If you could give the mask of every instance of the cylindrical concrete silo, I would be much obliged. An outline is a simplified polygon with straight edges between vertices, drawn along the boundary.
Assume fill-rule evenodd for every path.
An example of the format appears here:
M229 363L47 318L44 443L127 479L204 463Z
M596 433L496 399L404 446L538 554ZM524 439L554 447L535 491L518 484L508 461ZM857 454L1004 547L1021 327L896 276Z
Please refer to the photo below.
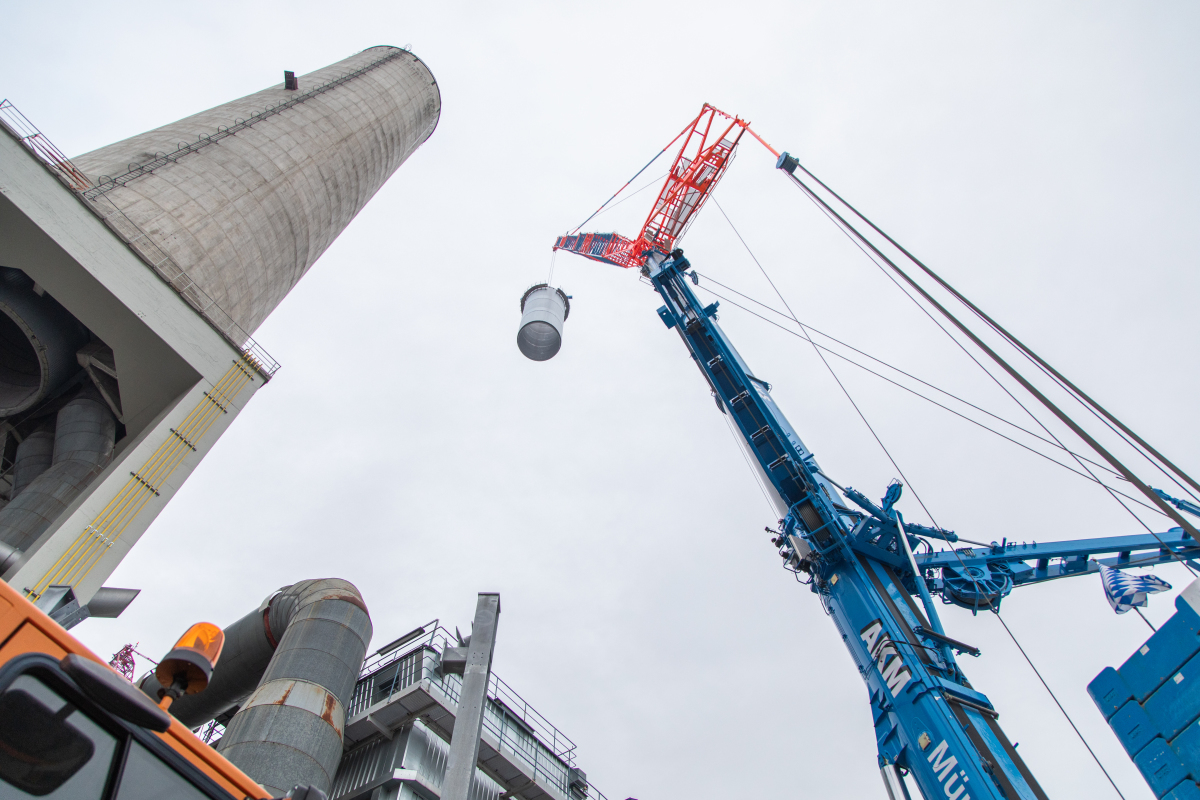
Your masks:
M428 67L411 52L392 47L374 47L333 65L300 77L297 90L279 85L72 159L97 185L84 196L111 201L167 253L246 333L252 333L392 174L432 134L441 113L440 91Z

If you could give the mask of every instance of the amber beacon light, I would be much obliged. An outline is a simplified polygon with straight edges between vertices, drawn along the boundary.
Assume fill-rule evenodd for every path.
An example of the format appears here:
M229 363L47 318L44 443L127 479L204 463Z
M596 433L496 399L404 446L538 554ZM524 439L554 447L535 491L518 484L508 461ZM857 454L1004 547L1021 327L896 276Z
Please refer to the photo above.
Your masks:
M224 632L213 623L201 622L191 626L156 668L155 675L160 684L166 688L160 691L160 706L166 710L175 699L186 694L194 694L204 690L207 686L213 670L220 656L224 643Z

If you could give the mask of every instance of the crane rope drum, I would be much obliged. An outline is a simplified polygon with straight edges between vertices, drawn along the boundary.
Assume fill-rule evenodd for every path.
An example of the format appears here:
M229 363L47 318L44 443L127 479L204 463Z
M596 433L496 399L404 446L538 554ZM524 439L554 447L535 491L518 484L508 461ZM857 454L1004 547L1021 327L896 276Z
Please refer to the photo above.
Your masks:
M894 483L878 505L853 488L839 486L826 476L772 397L770 385L753 374L716 320L719 303L704 304L687 284L697 276L677 245L727 169L742 134L749 133L777 157L777 166L794 179L795 159L774 149L742 120L707 105L674 141L684 140L640 233L632 239L616 233L571 233L558 237L553 248L638 272L664 300L657 313L667 328L676 331L704 376L721 412L731 421L780 520L771 540L788 570L803 576L837 627L868 689L882 776L891 800L907 799L906 776L926 798L1043 800L1047 797L997 722L999 715L990 700L969 683L955 655L979 655L978 649L945 635L931 596L966 608L998 610L1000 601L1015 588L1058 578L1197 558L1200 549L1187 526L1163 533L1018 545L1005 543L914 553L916 544L932 539L952 544L960 540L953 531L906 522L895 507L903 486ZM549 295L549 285L533 288Z

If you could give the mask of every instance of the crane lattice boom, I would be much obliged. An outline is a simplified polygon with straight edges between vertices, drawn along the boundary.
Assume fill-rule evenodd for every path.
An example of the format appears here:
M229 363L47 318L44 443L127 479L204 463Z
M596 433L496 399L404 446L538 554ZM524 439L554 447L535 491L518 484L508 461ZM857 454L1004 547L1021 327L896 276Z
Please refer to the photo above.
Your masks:
M749 129L749 123L706 104L681 135L684 141L672 165L665 182L638 236L632 240L615 233L573 234L559 237L553 248L571 251L591 259L627 268L641 268L649 251L670 252L678 243L729 165L742 134Z

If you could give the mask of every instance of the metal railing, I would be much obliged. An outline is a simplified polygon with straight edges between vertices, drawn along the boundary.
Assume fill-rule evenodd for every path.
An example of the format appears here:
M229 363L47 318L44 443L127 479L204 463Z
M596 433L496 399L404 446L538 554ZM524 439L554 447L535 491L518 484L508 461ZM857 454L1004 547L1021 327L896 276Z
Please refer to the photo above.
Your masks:
M90 180L41 132L8 99L0 100L0 124L34 155L149 266L232 345L240 351L251 366L268 380L278 371L280 365L174 261L172 257L154 241L106 196L102 195L88 199L87 193L94 188Z
M490 677L483 727L506 749L528 764L533 775L539 775L568 796L573 796L569 787L570 771L575 765L576 744L546 719L493 671ZM372 656L365 662L347 710L348 719L424 680L455 706L459 701L462 682L460 676L440 674L441 653L448 647L457 646L456 638L434 621L432 629L391 652ZM584 797L604 800L604 795L592 786Z
M590 783L581 795L570 788L570 770L574 767L577 746L493 672L491 676L483 725L499 744L527 764L532 775L539 776L567 796L579 800L607 800L605 795ZM385 653L377 653L367 658L346 710L346 721L419 682L426 681L452 705L457 705L461 691L461 676L441 675L439 668L442 654L447 646L455 646L456 640L434 620L404 646ZM192 731L204 742L215 746L225 732L225 726L213 719Z
M32 152L58 176L68 187L77 192L84 191L92 185L90 180L38 129L8 100L0 100L0 119L19 141Z
M191 731L204 743L214 746L223 737L226 727L215 720L212 720Z
M403 647L382 656L377 655L365 661L348 714L352 716L367 707L354 705L363 702L371 705L383 698L368 699L366 686L375 684L380 675L390 682L388 695L411 685L420 679L427 679L441 688L457 704L462 678L454 675L442 676L438 668L441 652L447 647L455 646L456 642L448 631L435 623L428 632ZM503 711L539 738L555 757L563 760L570 766L574 766L575 744L493 672L489 684L489 699L503 706ZM405 662L393 670L387 668L397 662ZM427 654L423 659L421 653Z
M233 126L219 126L213 134L200 134L196 142L186 143L180 142L177 148L169 153L156 153L154 158L141 164L129 164L127 172L113 177L100 176L99 184L83 189L83 196L89 200L94 200L99 196L144 175L152 172L179 159L244 130L264 120L333 89L403 55L412 55L406 49L398 49L357 69L329 81L277 105L269 106L262 111L256 112L246 119L235 119Z

